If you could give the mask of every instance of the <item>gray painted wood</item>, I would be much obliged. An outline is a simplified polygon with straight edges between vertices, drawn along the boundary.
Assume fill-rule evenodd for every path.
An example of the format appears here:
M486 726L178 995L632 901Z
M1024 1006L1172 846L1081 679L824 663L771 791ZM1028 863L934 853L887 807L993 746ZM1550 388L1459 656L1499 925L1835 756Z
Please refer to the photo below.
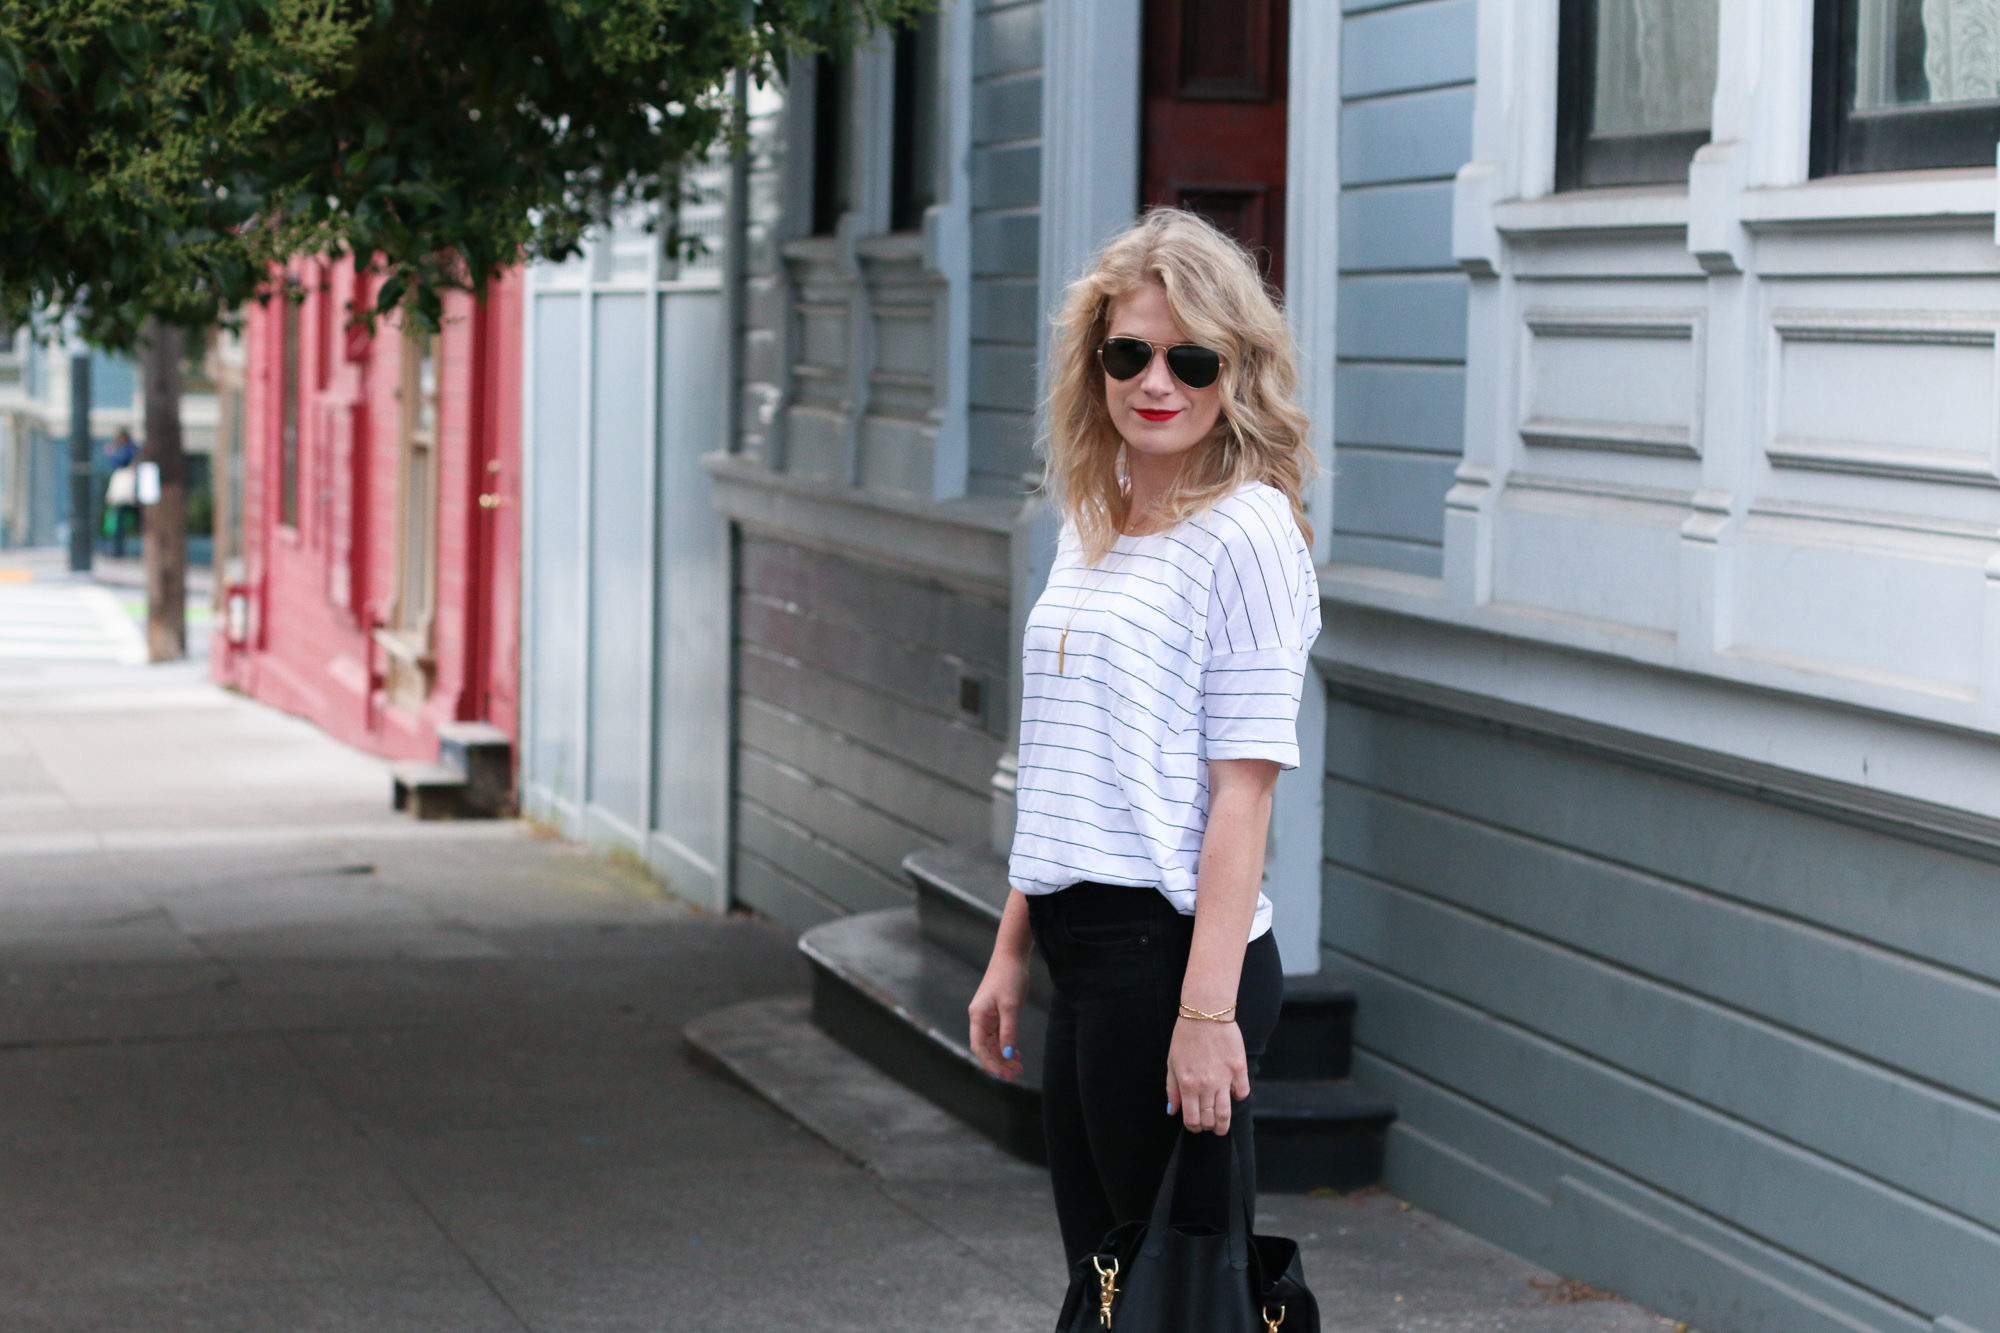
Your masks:
M741 753L738 785L740 794L773 814L792 822L893 882L902 880L901 858L914 851L936 845L936 840L858 801L835 784L824 782L747 748Z
M987 712L968 712L960 707L963 681L976 681L982 694L990 695L1005 682L1005 674L907 640L887 637L847 624L806 614L795 604L746 595L739 603L739 632L743 638L849 682L889 694L947 720L986 726Z
M1341 363L1336 370L1336 439L1340 444L1375 445L1459 455L1462 448L1464 417L1464 369L1453 365L1403 365L1372 363Z
M647 547L650 499L646 450L636 444L653 439L645 394L632 390L649 382L647 321L653 316L653 298L647 293L596 297L592 376L592 432L598 446L590 452L590 632L592 636L588 706L591 727L589 801L635 830L646 826L647 702L653 690L647 620L638 610L656 600L651 553Z
M881 752L834 730L752 697L739 701L739 739L742 746L843 790L860 802L943 843L975 841L986 836L990 823L990 803L985 797L941 781L892 755Z
M1329 823L1329 853L1338 863L1512 923L1820 1040L1843 1060L1855 1055L1905 1070L2000 1110L2000 987L1715 892L1578 855L1552 859L1545 844L1334 781L1328 788L1329 811L1337 805L1343 817ZM1469 863L1486 867L1475 887L1464 869ZM1798 860L1818 859L1812 848L1791 849Z
M975 214L972 224L973 273L977 276L1021 276L1035 274L1039 250L1038 210L1020 212Z
M971 333L975 343L1011 343L1032 348L1038 335L1039 305L1038 285L1031 277L981 279L972 284Z
M750 536L742 542L740 578L743 590L794 605L799 614L865 629L1004 673L1009 661L1008 610L1003 604L975 597L929 580L796 545Z
M1566 1272L1718 1326L1824 1333L1835 1327L1909 1330L1945 1318L1976 1328L2000 1326L2000 993L1991 968L2000 945L1991 863L1595 754L1402 707L1368 706L1337 691L1329 709L1327 942L1361 994L1361 1073L1403 1109L1391 1164L1393 1186Z
M1035 207L1039 204L1040 174L1040 143L1035 141L980 149L973 152L971 164L972 206L979 209Z
M1033 450L1032 417L1016 412L974 410L969 414L968 425L975 461L974 476L985 488L977 493L1021 495L1039 474L1039 463Z
M578 711L571 706L541 706L539 700L574 700L581 684L577 647L582 635L582 604L574 590L581 586L581 532L579 521L583 477L577 464L581 439L580 398L584 385L581 299L575 295L535 295L533 412L532 485L534 564L524 571L524 594L532 604L526 657L538 700L528 711L527 767L565 801L580 802Z
M1452 252L1451 228L1453 187L1449 181L1343 189L1340 204L1340 264L1343 272L1378 270L1456 270Z
M1457 460L1450 456L1346 446L1337 450L1334 522L1336 530L1346 534L1435 543L1442 543L1445 493L1451 487Z
M884 876L837 845L746 797L738 800L737 817L739 847L812 889L815 895L847 914L909 905L915 895L902 881Z
M1042 4L1024 3L984 10L976 20L974 43L974 77L980 78L1038 67L1042 62Z
M1654 1308L1674 1310L1697 1328L1752 1328L1773 1333L1931 1333L1932 1321L1709 1217L1366 1050L1356 1052L1356 1077L1396 1100L1400 1120L1391 1128L1386 1177L1390 1188L1476 1233L1503 1240L1513 1251Z
M972 794L984 791L989 782L1001 748L997 739L986 733L946 720L889 696L831 677L746 642L739 653L739 680L744 693L811 718L885 752L902 755L940 780L954 782Z
M1036 138L1040 135L1042 90L1040 72L1010 72L975 82L972 103L972 139L975 146L1016 139Z
M1462 275L1449 273L1349 277L1341 279L1337 320L1338 342L1342 358L1404 361L1463 362L1466 344L1467 281Z
M1348 105L1343 111L1341 133L1341 178L1347 185L1449 178L1470 158L1473 91L1470 86L1396 95Z
M970 401L976 408L996 408L1026 415L1034 411L1036 376L1034 349L1030 346L975 344L971 350L970 369Z
M739 849L735 877L736 898L745 905L797 933L847 914L841 908L817 894L810 888L750 851Z
M1710 888L1739 900L1960 972L1983 984L2000 984L2000 897L1992 864L1599 758L1544 749L1540 746L1337 702L1329 710L1329 756L1335 775L1667 879ZM1450 766L1439 766L1439 748L1449 745Z
M1918 1201L1944 1206L1991 1227L2000 1225L2000 1109L1900 1073L1885 1062L1862 1059L1811 1035L1715 1002L1702 993L1634 971L1380 880L1335 867L1327 883L1341 913L1325 926L1344 953L1545 1036L1748 1124L1777 1127L1789 1140L1825 1159L1825 1169L1853 1168Z
M1802 1150L1768 1130L1737 1121L1439 993L1378 971L1362 995L1357 1039L1364 1045L1496 1112L1531 1125L1574 1150L1911 1309L1991 1327L2000 1316L2000 1234L1934 1207L1922 1206L1874 1181Z
M1343 24L1341 36L1342 93L1347 99L1473 81L1476 64L1476 0L1424 0L1416 3L1349 17Z
M1335 562L1357 564L1435 578L1442 576L1442 547L1438 544L1347 534L1336 529L1330 538L1329 559Z

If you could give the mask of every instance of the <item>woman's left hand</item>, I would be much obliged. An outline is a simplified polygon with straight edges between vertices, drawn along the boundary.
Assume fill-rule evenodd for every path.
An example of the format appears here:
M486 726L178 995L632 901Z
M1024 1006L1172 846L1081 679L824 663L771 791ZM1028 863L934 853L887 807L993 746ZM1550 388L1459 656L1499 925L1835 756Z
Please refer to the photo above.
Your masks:
M1167 1102L1182 1118L1188 1130L1195 1132L1211 1131L1221 1135L1229 1133L1234 1103L1249 1097L1250 1087L1246 1054L1240 1029L1234 1022L1224 1023L1178 1018L1169 1051L1166 1085Z

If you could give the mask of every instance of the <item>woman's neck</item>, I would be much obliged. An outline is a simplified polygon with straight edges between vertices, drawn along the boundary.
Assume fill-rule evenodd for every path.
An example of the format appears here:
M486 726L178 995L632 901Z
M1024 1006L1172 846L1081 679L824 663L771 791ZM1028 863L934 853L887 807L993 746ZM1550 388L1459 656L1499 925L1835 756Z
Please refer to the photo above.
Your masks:
M1153 508L1172 486L1186 460L1186 454L1160 456L1141 453L1128 447L1124 452L1128 485L1128 508L1124 531L1126 535L1145 535L1158 530Z

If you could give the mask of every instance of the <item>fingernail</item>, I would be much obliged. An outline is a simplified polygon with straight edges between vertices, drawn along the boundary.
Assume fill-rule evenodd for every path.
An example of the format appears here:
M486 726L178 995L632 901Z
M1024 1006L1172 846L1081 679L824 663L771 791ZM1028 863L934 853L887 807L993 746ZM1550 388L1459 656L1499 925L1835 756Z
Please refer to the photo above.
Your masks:
M1175 1107L1173 1103L1169 1101L1166 1108L1166 1113L1172 1116L1175 1112Z
M1015 1056L1015 1048L1010 1045L1002 1048L1001 1053L1005 1059L1013 1059Z

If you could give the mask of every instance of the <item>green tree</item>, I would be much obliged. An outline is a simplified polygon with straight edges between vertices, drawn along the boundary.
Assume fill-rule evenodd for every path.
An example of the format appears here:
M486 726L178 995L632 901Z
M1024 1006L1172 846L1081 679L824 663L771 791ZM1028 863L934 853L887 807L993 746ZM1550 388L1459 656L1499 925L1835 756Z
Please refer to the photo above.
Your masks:
M381 275L373 312L400 305L421 325L435 328L446 290L482 290L495 273L528 257L567 258L588 227L627 205L673 201L685 162L711 150L729 133L728 76L738 69L774 79L791 52L836 45L931 6L934 0L0 0L0 314L20 322L38 308L70 311L86 338L108 348L140 348L147 394L147 457L161 466L162 497L148 521L149 634L156 657L180 654L185 494L178 430L179 342L253 299L270 299L273 262L304 253L340 253Z

